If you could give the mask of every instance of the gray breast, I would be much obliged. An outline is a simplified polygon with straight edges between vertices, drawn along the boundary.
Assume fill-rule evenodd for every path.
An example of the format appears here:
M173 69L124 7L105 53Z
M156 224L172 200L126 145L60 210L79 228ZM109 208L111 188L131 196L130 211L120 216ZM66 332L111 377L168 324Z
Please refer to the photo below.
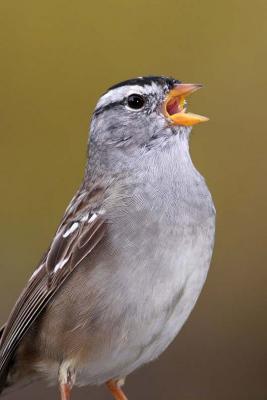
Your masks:
M109 216L109 233L104 253L100 258L100 268L91 275L91 284L95 287L101 285L109 289L102 292L102 300L105 304L106 315L102 319L102 326L111 327L110 315L112 315L113 334L110 347L100 358L94 372L100 382L110 377L126 375L139 366L157 357L171 342L186 320L194 305L205 281L210 262L213 247L215 222L214 209L210 194L203 179L194 168L190 159L178 150L165 154L161 153L144 161L136 177L131 178L115 191L116 201L110 197L106 210ZM113 204L117 204L120 198L120 206L114 208Z
M167 151L161 150L142 157L135 173L115 182L103 205L107 219L108 233L105 240L94 254L93 267L87 268L86 261L66 284L64 296L70 295L69 309L72 315L79 315L76 325L72 330L86 339L84 343L88 359L78 375L78 384L102 383L111 378L126 375L141 365L157 357L171 342L186 320L196 301L206 278L212 252L214 236L214 209L211 197L203 179L193 167L186 145L182 143L179 147L174 146ZM82 293L77 284L78 280L83 288Z

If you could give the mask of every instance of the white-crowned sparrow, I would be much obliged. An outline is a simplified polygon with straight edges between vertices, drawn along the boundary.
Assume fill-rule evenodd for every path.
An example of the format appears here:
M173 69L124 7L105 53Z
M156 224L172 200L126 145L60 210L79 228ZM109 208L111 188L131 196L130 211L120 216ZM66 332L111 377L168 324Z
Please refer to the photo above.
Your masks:
M215 227L215 212L212 200L204 180L192 164L188 143L191 126L208 119L186 112L185 97L196 90L202 85L188 84L166 77L143 77L126 81L113 86L102 96L97 104L91 123L88 160L82 185L68 207L48 251L24 289L0 334L0 386L2 390L20 382L28 382L43 377L54 383L59 382L62 400L69 399L72 386L106 383L116 399L126 399L120 387L121 380L137 368L159 356L174 338L188 317L198 297L207 275L213 248Z

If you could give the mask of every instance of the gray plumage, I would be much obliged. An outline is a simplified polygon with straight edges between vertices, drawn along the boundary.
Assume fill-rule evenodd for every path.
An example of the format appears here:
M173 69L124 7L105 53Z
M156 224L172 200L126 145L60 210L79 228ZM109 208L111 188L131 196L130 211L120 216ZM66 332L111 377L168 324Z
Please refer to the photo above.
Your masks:
M191 162L188 143L191 127L170 125L162 112L161 105L166 95L178 81L161 78L140 78L112 89L101 97L92 119L88 161L82 186L70 204L48 252L26 289L27 295L21 298L22 306L15 308L9 320L0 345L0 383L2 374L2 386L21 380L43 377L54 383L63 378L67 370L75 371L77 385L101 384L109 380L124 377L135 369L159 356L175 337L188 317L199 295L206 278L213 249L215 226L215 213L212 200L204 180ZM141 94L146 99L142 110L132 110L125 101L131 93ZM35 289L34 301L29 300Z

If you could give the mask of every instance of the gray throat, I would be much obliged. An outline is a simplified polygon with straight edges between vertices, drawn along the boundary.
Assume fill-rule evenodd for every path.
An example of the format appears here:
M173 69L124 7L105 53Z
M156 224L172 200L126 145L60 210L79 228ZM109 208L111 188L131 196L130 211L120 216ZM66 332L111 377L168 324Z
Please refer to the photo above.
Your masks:
M132 208L148 208L159 218L170 224L177 224L184 227L188 225L194 226L203 223L208 218L214 214L214 208L210 193L203 178L193 165L189 151L189 132L167 136L163 136L154 141L152 146L143 146L139 148L137 153L127 156L127 152L114 147L109 153L105 150L100 151L96 149L97 143L91 142L90 156L86 174L87 183L98 181L104 176L107 182L113 182L117 188L112 196L121 197Z

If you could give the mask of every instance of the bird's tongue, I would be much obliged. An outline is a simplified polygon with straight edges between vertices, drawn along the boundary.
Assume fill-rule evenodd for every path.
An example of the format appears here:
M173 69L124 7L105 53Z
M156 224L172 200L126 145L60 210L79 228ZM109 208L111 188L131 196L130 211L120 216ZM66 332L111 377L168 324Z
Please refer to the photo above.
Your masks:
M173 115L175 114L183 111L183 100L182 96L181 96L174 98L167 103L166 109L169 115Z
M186 106L185 97L189 95L199 89L202 86L198 84L177 84L168 94L163 103L163 112L169 122L170 121L173 125L191 126L208 120L206 117L191 113L187 113Z

